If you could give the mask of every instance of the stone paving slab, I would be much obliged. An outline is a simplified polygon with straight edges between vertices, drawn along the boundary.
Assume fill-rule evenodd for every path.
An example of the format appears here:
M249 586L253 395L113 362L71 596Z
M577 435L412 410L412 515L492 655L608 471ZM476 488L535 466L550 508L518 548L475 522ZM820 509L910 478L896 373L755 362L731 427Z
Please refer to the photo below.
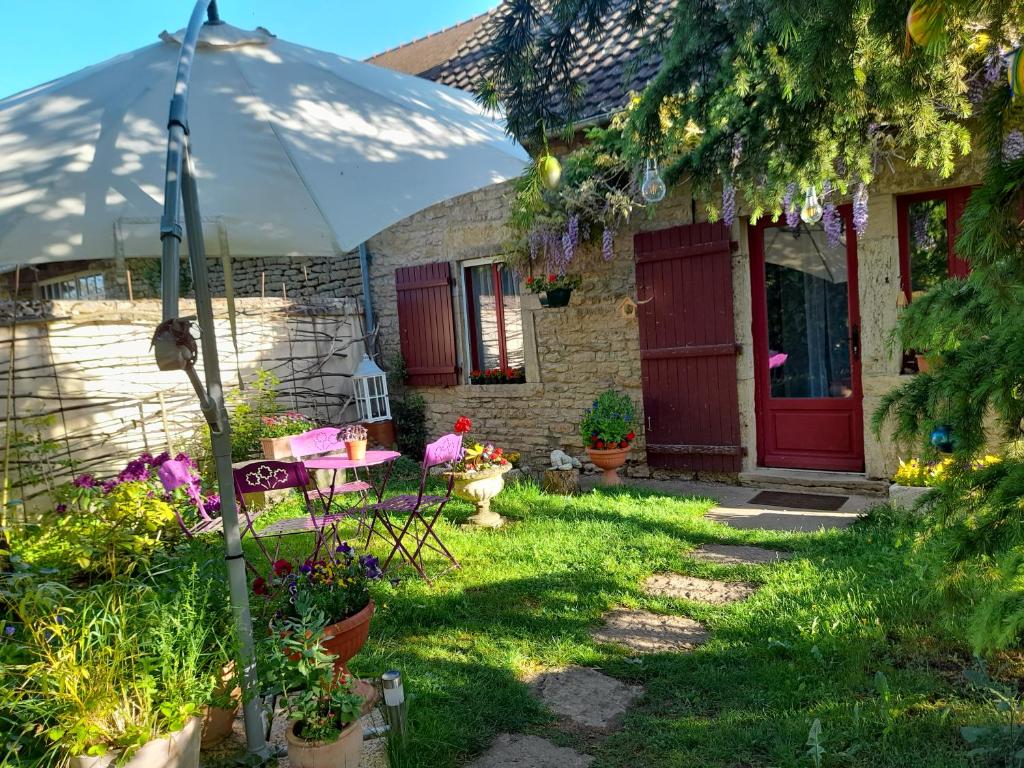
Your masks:
M635 699L644 693L643 686L629 686L594 669L582 667L570 667L541 673L530 682L531 693L542 701L552 712L576 725L591 729L610 730L619 727L628 708Z
M816 532L822 530L847 527L859 518L858 513L836 512L825 512L818 510L773 510L739 507L716 507L705 514L708 519L740 529L757 529L790 532Z
M645 581L644 589L647 594L678 599L686 599L698 602L720 605L747 599L757 590L757 586L746 582L729 582L704 579L673 573L653 574Z
M589 768L594 761L593 757L581 754L569 748L559 747L544 739L535 736L502 734L495 741L489 750L479 758L467 766L467 768Z
M793 557L793 553L752 546L711 544L706 544L688 554L695 559L723 565L755 565L771 563L789 559Z
M706 628L698 622L686 617L663 615L641 610L617 609L604 616L604 625L591 631L592 637L597 641L625 646L638 653L653 653L691 650L707 641L709 634Z

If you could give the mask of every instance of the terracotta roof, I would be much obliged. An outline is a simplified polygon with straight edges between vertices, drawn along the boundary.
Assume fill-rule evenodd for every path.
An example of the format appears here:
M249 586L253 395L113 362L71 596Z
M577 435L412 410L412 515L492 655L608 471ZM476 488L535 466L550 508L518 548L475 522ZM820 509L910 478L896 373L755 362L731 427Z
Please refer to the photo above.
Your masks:
M626 105L630 91L638 91L655 75L661 63L661 55L644 51L644 36L626 28L625 19L627 0L618 0L616 9L609 16L604 26L606 37L598 42L586 36L581 40L579 56L573 74L587 86L578 120L585 120L605 115ZM500 12L499 8L451 28L373 57L367 61L384 66L415 74L464 90L473 91L484 75L487 49L494 33L492 22ZM458 31L446 40L449 45L463 35L458 45L438 61L439 46L433 39ZM650 19L659 19L673 4L673 0L652 0ZM394 55L400 52L405 69L396 64Z

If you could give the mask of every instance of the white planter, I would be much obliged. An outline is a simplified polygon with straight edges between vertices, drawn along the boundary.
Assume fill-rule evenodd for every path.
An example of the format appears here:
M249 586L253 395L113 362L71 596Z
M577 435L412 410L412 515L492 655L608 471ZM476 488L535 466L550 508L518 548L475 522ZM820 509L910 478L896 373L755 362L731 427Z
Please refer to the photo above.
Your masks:
M124 768L198 768L199 763L202 722L199 718L191 718L181 730L174 732L163 738L151 740L138 749L124 765ZM109 765L118 756L116 751L98 757L82 756L71 756L70 761L71 768L102 768Z
M920 487L906 486L894 483L889 487L889 500L891 505L895 508L901 508L909 510L915 508L922 497L933 489L929 487Z
M454 473L454 493L457 497L475 504L477 512L469 518L470 524L481 527L494 528L500 527L505 521L501 516L490 510L490 502L504 487L504 474L511 469L511 464L504 467L498 467L477 472Z

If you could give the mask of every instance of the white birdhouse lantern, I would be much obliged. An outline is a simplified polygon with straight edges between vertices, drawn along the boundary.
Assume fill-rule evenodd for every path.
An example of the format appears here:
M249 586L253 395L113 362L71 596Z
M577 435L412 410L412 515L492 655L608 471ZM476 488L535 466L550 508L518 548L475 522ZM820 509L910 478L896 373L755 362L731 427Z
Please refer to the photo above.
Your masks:
M367 423L384 421L391 418L386 374L368 355L364 354L352 377L359 421Z

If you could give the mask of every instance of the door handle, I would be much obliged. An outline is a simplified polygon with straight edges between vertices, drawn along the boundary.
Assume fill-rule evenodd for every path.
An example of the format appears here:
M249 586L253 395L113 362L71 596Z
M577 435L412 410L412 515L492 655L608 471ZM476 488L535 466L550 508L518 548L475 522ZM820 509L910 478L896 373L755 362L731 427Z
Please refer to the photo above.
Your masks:
M851 353L854 360L859 361L861 358L861 350L860 345L861 341L860 336L860 330L859 326L854 326L851 330Z

